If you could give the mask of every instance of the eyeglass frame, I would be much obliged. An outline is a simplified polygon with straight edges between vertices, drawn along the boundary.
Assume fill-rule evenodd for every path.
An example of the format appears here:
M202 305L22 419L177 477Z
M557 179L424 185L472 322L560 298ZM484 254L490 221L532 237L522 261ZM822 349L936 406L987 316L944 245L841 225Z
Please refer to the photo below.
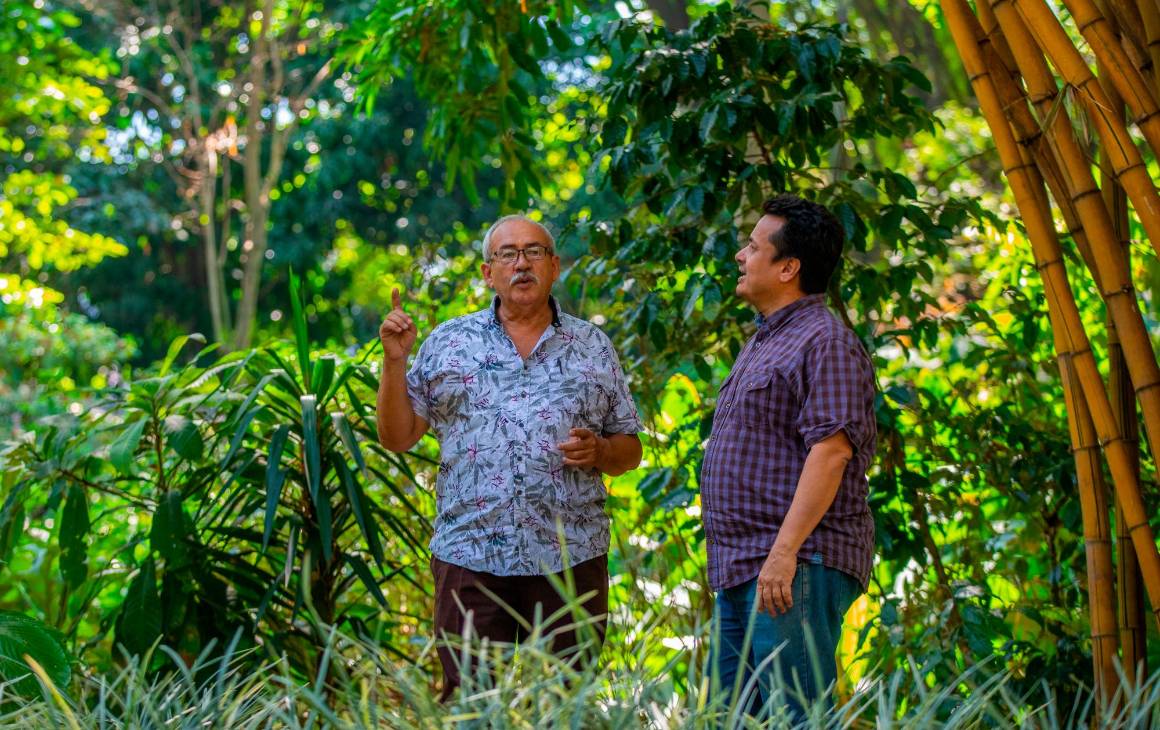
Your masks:
M532 244L521 249L514 246L504 246L492 253L489 259L509 266L515 264L521 255L530 263L541 261L555 255L554 248L541 244ZM542 250L542 255L538 255L534 257L529 252L537 249ZM509 260L505 260L505 255L509 252L513 254Z

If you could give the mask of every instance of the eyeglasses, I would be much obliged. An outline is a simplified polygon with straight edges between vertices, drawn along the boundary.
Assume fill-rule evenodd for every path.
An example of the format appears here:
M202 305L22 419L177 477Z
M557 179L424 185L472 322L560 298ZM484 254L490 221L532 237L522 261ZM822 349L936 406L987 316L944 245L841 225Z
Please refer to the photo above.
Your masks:
M510 247L502 248L494 253L492 258L505 265L515 264L521 253L528 262L538 262L550 255L554 255L554 253L550 248L540 245L531 245L521 249Z

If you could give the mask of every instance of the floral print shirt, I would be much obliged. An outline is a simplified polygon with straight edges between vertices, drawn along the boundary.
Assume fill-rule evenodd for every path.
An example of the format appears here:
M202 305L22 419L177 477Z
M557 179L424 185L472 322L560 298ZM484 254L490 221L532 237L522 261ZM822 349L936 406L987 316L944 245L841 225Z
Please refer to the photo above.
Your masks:
M595 325L561 312L552 298L553 320L526 359L521 357L499 320L497 297L491 308L456 318L437 326L418 351L408 375L408 393L416 413L427 421L440 443L441 458L436 485L437 513L430 549L438 559L472 570L499 575L546 575L608 553L609 521L604 509L606 490L599 470L565 466L557 444L568 439L571 428L588 428L598 435L635 434L643 428L610 340Z

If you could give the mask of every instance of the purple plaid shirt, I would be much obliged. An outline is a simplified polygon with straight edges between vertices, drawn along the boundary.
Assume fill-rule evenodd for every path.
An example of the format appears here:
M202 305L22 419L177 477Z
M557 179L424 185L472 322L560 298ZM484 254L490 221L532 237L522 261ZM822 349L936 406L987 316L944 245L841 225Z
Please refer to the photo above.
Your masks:
M866 588L873 560L874 526L867 502L868 487L866 472L874 456L876 433L874 410L875 388L871 363L857 337L826 308L821 294L806 296L766 317L743 349L721 389L700 478L702 509L707 541L709 581L714 591L729 588L755 578L768 555L793 498L807 453L815 443L844 430L854 450L831 507L797 554L800 562L816 561L854 576Z

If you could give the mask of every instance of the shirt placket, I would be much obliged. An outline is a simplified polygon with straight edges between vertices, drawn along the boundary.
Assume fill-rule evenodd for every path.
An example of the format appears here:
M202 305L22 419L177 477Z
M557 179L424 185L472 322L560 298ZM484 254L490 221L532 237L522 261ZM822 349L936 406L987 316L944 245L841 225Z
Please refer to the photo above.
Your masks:
M537 385L535 381L535 369L537 352L545 346L555 331L555 325L549 325L526 358L521 357L511 338L504 332L504 337L518 361L517 388L517 407L520 438L508 443L512 478L512 522L521 554L516 559L538 567L541 557L539 547L527 537L530 533L518 527L530 518L530 514L527 508L528 463L533 442L530 424L534 422L534 414L530 414L530 401Z

